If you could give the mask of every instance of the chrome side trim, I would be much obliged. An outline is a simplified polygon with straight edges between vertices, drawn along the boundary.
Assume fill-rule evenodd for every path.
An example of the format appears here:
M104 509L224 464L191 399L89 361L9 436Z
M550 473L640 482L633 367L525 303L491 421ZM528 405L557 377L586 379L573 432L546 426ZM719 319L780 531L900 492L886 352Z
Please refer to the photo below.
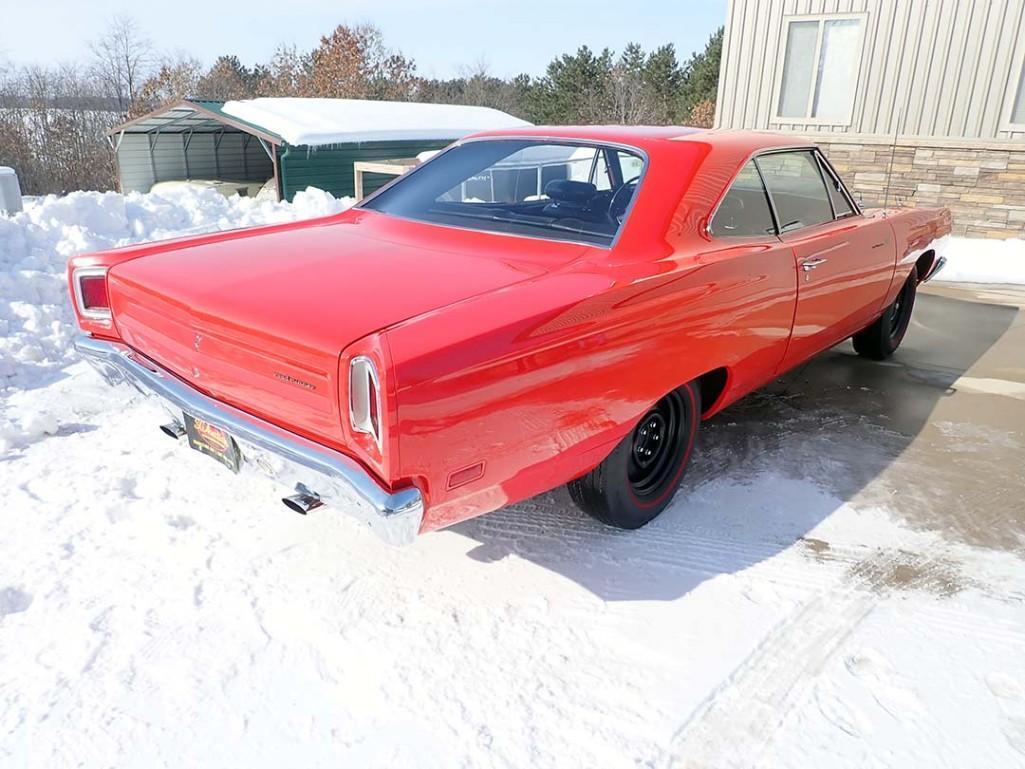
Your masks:
M206 395L124 344L81 336L75 343L75 349L113 386L128 386L148 397L156 397L173 410L183 411L224 430L234 437L243 455L242 472L269 477L303 493L311 489L322 501L366 522L385 542L398 545L411 543L420 531L425 506L420 490L410 487L391 492L382 487L356 460L264 421Z

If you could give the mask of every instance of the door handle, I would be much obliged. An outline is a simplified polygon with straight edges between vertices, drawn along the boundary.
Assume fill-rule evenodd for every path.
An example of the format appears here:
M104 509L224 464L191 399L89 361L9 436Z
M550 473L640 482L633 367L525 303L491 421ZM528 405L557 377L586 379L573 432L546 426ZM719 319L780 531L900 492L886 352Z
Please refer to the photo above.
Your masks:
M822 264L826 263L828 260L824 258L809 258L801 261L801 267L805 272L809 272Z

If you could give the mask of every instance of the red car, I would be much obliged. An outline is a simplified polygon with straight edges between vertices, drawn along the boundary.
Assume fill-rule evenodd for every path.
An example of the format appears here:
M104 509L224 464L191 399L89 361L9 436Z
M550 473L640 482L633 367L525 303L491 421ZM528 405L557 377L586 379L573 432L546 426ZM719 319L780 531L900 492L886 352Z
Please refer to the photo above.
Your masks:
M358 516L393 543L482 514L564 484L583 510L614 527L638 528L656 517L673 497L690 458L700 422L781 373L849 337L861 355L880 360L894 352L907 330L917 286L943 266L934 242L950 230L949 211L924 209L863 211L818 149L779 136L682 128L558 127L479 135L461 141L345 212L325 219L212 234L76 257L69 264L69 284L83 336L76 346L112 383L126 383L165 402L171 415L163 430L238 472L259 472L279 479L295 491L284 502L302 513L326 502Z

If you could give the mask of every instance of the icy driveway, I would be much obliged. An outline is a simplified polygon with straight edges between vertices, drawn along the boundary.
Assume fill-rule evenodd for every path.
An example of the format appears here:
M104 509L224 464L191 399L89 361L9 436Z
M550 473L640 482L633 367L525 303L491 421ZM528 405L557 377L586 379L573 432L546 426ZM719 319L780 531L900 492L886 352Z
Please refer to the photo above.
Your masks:
M1016 306L968 303L964 295L923 297L905 347L891 364L868 364L841 347L706 424L700 453L672 509L639 533L610 531L575 512L562 490L421 540L411 549L391 550L354 524L326 510L303 519L282 509L272 484L242 486L214 463L169 442L143 405L121 406L81 364L48 386L12 394L8 409L49 413L49 433L12 448L0 461L5 533L0 539L0 767L353 767L920 766L985 767L1025 765L1025 479L1025 325Z

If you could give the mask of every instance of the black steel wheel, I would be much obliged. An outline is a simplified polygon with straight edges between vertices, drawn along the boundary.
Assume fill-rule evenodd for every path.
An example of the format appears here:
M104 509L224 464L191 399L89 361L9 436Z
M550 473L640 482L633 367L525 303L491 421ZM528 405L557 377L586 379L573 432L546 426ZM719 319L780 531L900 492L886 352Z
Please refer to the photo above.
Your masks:
M893 302L875 322L854 336L852 340L856 352L863 357L875 360L883 360L891 356L901 344L909 326L917 292L918 279L916 270L913 268L910 275Z
M606 524L627 529L639 528L652 520L666 508L678 488L695 444L701 414L700 393L697 383L689 383L666 395L641 418L633 429L598 467L567 485L570 495L581 509Z

